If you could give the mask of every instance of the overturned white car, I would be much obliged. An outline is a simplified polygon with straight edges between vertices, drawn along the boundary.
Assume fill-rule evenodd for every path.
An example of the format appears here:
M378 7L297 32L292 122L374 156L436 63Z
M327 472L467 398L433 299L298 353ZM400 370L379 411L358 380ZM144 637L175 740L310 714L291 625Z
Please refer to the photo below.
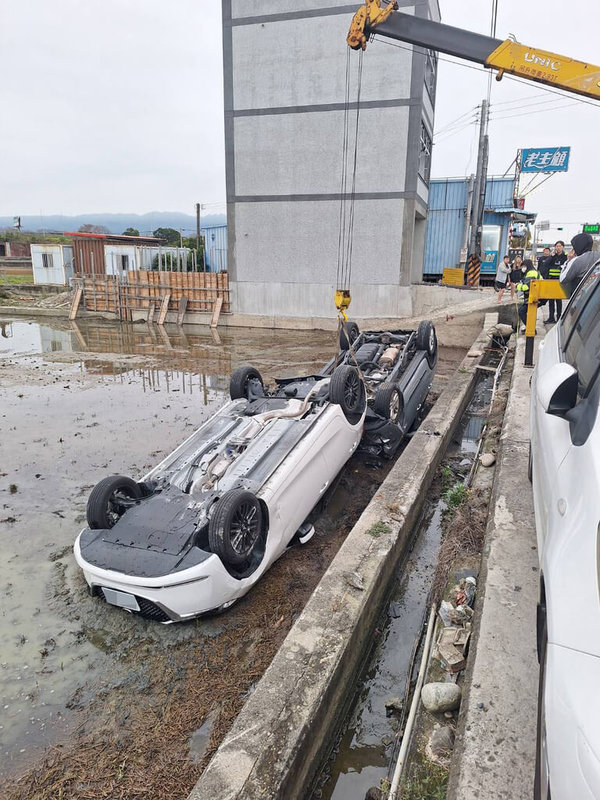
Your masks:
M266 390L259 372L251 367L241 367L233 373L230 384L231 401L211 418L139 482L122 476L104 478L92 491L87 506L87 527L79 534L73 550L93 595L144 617L166 623L188 619L210 611L225 609L248 591L291 543L308 541L314 529L305 520L360 442L367 408L365 385L357 368L343 363L328 374L280 380L272 393Z

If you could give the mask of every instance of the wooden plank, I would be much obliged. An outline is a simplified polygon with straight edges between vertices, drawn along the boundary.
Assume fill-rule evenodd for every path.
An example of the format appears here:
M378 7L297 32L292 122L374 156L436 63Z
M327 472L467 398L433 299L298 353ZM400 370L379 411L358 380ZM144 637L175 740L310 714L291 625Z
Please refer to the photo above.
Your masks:
M88 349L87 343L80 330L77 324L74 320L71 320L71 326L77 338L80 348L85 351Z
M147 322L150 323L154 323L154 317L156 305L153 299L148 299Z
M169 303L171 296L170 292L166 292L162 299L162 303L159 315L157 322L159 325L163 325L167 314Z
M214 307L213 313L210 324L210 328L216 328L218 323L219 318L223 302L222 297L218 297L215 302Z
M83 293L82 287L77 287L72 303L69 315L69 320L74 320L76 317Z
M180 327L183 323L183 320L187 309L188 299L186 296L182 296L179 300L178 309L177 323Z

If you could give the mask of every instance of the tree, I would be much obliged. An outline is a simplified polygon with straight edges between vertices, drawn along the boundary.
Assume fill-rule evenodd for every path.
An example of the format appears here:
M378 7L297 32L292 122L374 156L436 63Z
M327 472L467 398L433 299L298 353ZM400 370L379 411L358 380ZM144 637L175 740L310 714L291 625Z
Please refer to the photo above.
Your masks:
M99 225L85 224L78 227L78 232L87 233L106 234L110 234L109 228Z
M122 235L129 236L134 236L139 237L140 233L138 229L132 227L128 227L123 231Z
M153 236L157 238L163 239L167 244L174 246L179 246L180 242L180 233L178 230L171 228L166 228L160 227L153 231Z

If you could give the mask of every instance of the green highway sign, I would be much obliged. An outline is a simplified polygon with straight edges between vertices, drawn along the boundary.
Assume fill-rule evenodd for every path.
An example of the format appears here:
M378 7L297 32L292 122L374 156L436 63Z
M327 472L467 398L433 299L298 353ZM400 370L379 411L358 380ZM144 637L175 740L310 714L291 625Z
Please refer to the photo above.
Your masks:
M583 232L593 234L600 234L600 222L595 224L583 224Z

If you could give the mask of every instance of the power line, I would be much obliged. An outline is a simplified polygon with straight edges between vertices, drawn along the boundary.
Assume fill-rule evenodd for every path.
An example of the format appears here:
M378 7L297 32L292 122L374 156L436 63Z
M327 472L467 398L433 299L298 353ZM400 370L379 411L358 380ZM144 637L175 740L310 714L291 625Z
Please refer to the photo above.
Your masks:
M448 128L449 128L466 116L473 113L473 112L478 110L479 106L475 106L465 112L455 119L448 123L443 127L439 130L437 132L438 135L444 132Z
M492 114L492 118L497 121L521 117L533 114L538 114L540 113L539 109L535 109L531 111L520 112L522 113L501 115L501 114L496 115ZM575 101L572 101L561 104L553 106L557 110L559 110L571 107Z
M446 140L470 127L474 127L475 128L478 121L478 117L474 117L474 118L468 121L461 126L453 130L446 132L442 136L434 135L433 139L434 143L438 143Z

